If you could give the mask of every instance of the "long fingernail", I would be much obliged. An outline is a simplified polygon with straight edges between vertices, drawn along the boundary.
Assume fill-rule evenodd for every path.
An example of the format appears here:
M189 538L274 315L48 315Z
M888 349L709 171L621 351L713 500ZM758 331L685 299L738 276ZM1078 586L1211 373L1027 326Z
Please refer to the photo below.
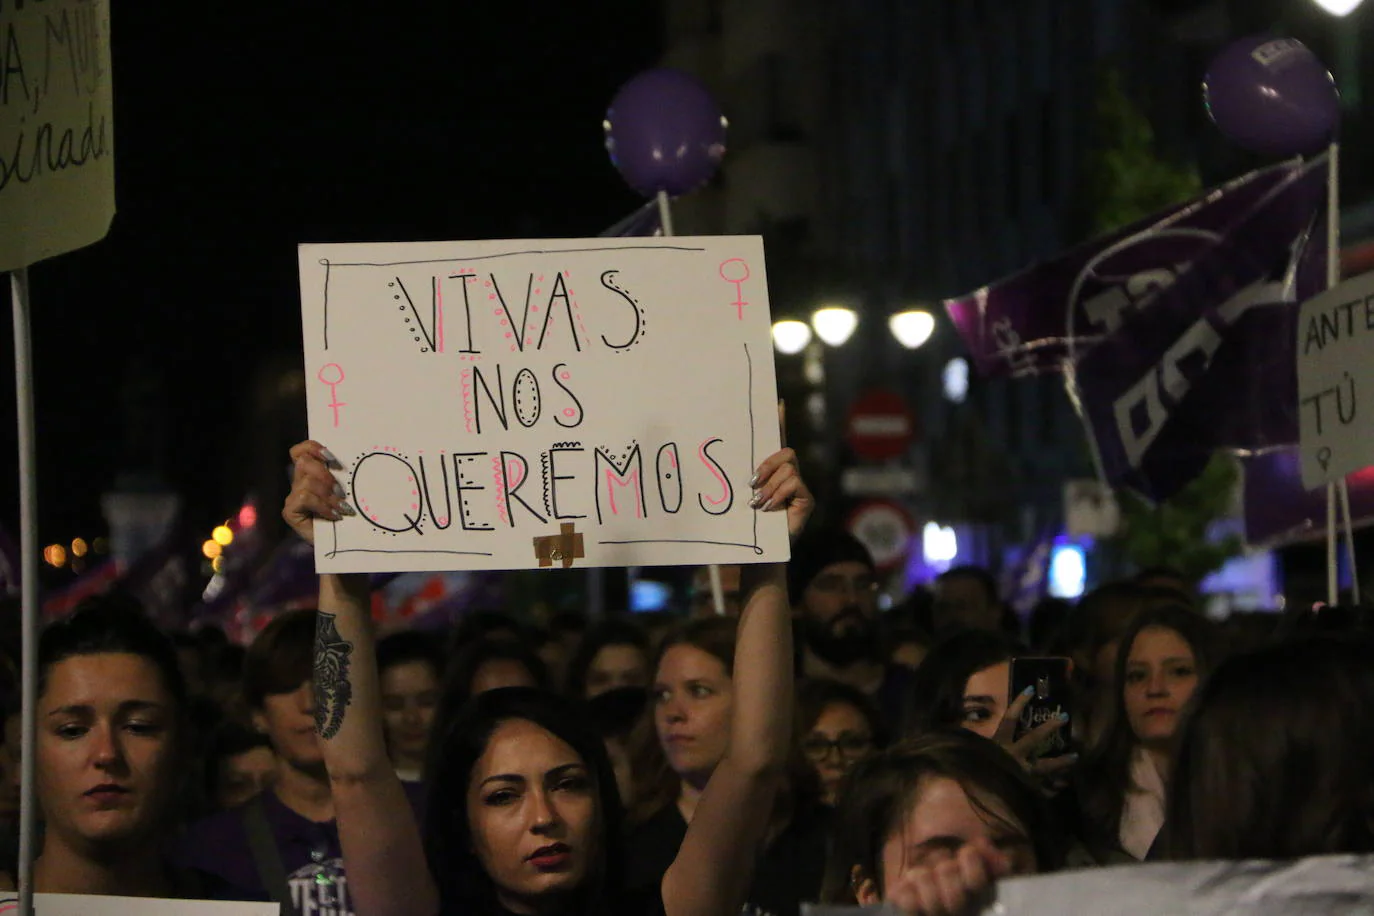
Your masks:
M1058 717L1060 721L1066 723L1070 721L1070 717L1069 714L1061 712Z
M1028 686L1022 691L1021 696L1024 697L1032 697L1035 692L1034 686Z
M350 505L344 504L337 509L342 515L351 517L357 514L355 509Z
M322 448L321 452L327 464L339 467L343 467L338 460L328 449Z
M751 509L759 509L764 499L763 494L757 494L750 500L749 505Z
M334 486L334 492L337 497L341 499L346 498L347 494L344 488L341 484L336 482Z
M771 511L775 508L776 504L776 499L769 499L763 507L762 511L766 512Z
M750 488L757 488L760 483L760 475L756 474L750 479L749 484Z

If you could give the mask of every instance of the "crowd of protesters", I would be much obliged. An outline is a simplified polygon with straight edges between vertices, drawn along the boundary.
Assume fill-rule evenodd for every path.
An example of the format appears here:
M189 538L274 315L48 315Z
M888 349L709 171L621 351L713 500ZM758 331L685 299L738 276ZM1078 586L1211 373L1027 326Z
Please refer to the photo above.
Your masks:
M726 614L704 599L670 626L642 627L629 612L588 621L565 616L556 631L534 631L520 609L469 615L453 633L372 632L367 577L321 575L318 609L282 612L245 648L212 631L167 635L118 592L92 599L45 629L40 642L37 756L42 829L34 886L47 892L276 901L298 916L560 913L797 916L803 902L887 903L910 914L975 914L999 878L1142 861L1271 858L1374 851L1374 641L1357 609L1331 608L1210 622L1189 583L1163 569L1099 587L1073 606L1048 602L1027 622L1009 614L986 570L958 567L890 611L878 611L879 578L867 550L848 534L806 528L813 501L787 450L758 468L756 504L787 516L793 560L724 569ZM305 442L292 451L296 478L282 514L300 536L343 514L327 451ZM16 867L19 719L13 703L5 720L0 810L7 823L0 861L11 881ZM1055 717L1029 721L1035 691L1014 692L1016 660L1068 659Z

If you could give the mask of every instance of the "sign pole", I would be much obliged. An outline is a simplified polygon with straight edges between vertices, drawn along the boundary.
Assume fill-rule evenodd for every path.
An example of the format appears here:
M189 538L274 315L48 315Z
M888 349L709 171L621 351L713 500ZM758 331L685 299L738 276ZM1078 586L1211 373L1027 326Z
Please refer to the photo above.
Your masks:
M38 546L37 541L35 435L29 288L27 268L20 268L10 273L15 361L21 531L20 561L22 646L21 650L22 736L20 814L20 840L17 878L20 897L20 915L33 915L33 864L36 835L36 752Z
M720 565L713 564L708 567L708 572L714 612L719 616L724 616L726 611L722 576ZM665 190L658 190L656 197L662 232L665 237L671 237L675 235L672 218L669 195Z
M1344 511L1345 539L1353 586L1352 595L1355 602L1359 603L1359 588L1353 537L1353 522L1349 513L1349 495L1347 478L1342 474L1339 479L1327 483L1327 581L1328 603L1334 605L1339 602L1338 575L1337 531L1340 510ZM1333 289L1340 284L1340 201L1339 186L1340 164L1340 143L1334 141L1329 148L1327 218L1327 290Z

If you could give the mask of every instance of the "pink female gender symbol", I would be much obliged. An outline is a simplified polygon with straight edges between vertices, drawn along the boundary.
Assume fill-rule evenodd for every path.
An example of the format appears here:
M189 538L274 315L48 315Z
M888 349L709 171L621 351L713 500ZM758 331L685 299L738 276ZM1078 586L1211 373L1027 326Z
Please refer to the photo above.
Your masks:
M743 299L742 284L751 277L750 270L746 262L741 258L732 258L725 261L720 265L719 272L722 279L736 286L736 300L732 303L737 309L737 316L739 320L743 320L743 308L749 304ZM727 274L726 269L731 264L738 264L743 270L742 276L734 277Z
M339 409L347 405L337 399L337 388L343 381L345 377L343 369L336 363L330 363L322 367L317 374L318 380L329 386L331 390L331 402L328 406L333 410L333 425L336 429L339 425ZM337 378L331 378L327 376L331 369L337 374Z

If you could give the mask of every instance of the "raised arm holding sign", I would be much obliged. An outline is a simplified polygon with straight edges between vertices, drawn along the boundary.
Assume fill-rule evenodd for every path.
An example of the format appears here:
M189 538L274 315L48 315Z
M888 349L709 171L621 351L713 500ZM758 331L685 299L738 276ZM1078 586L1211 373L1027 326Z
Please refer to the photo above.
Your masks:
M447 729L441 723L424 841L385 749L366 576L322 575L316 663L317 715L353 899L358 911L378 916L509 911L559 903L571 912L598 910L597 901L616 914L664 909L669 916L711 916L740 909L791 741L793 681L790 610L783 563L747 566L747 602L740 619L730 751L712 774L658 900L632 901L607 874L607 863L618 863L620 804L604 747L576 710L554 697L516 688L488 693ZM296 478L282 515L303 538L316 537L316 518L338 523L348 503L338 492L329 454L319 443L305 442L292 450ZM760 464L749 485L762 512L786 512L788 535L799 534L814 506L789 449Z

